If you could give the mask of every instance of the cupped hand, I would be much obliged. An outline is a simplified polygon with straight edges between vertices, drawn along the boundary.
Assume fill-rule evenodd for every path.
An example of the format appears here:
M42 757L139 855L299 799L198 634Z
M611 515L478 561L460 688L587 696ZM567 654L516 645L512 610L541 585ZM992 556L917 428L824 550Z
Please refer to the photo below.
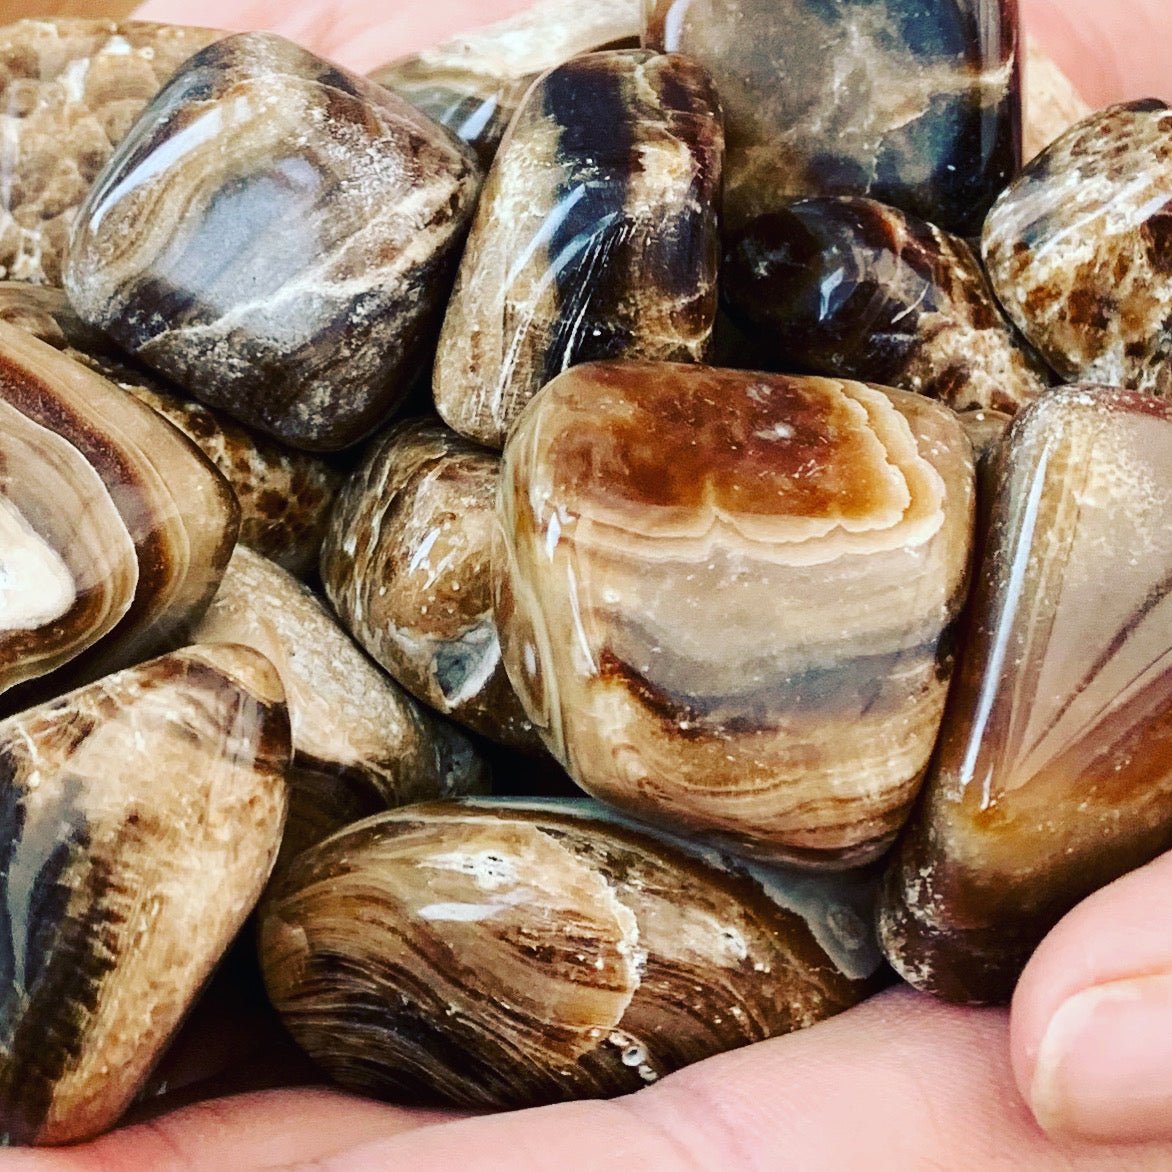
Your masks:
M273 1089L208 1099L165 1112L74 1149L0 1153L0 1172L180 1172L301 1168L337 1172L382 1168L524 1172L625 1168L657 1172L759 1172L768 1169L875 1169L1140 1170L1172 1166L1172 861L1171 855L1101 891L1065 919L1042 945L1022 978L1011 1013L945 1007L907 989L892 990L843 1016L804 1032L700 1063L628 1098L482 1116L403 1109L316 1087ZM366 0L207 0L194 15L186 0L149 0L136 14L144 18L231 28L270 28L359 70L526 7L527 0L393 0L389 7ZM1172 98L1167 44L1172 25L1168 0L1022 0L1027 25L1094 104L1154 94ZM189 1098L229 1084L200 1078L240 1064L244 1053L273 1039L250 1037L246 1001L197 1014L169 1068L176 1080L194 1083ZM278 1045L256 1076L265 1083L296 1080L301 1068Z

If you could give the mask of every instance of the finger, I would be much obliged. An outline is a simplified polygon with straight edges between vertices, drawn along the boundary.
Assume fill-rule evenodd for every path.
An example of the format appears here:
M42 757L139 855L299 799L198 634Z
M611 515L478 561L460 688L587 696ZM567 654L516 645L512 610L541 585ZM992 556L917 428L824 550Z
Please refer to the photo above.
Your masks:
M1013 1006L1012 1057L1018 1083L1041 1122L1050 1132L1104 1140L1172 1139L1172 854L1098 892L1068 916L1043 943L1023 975Z

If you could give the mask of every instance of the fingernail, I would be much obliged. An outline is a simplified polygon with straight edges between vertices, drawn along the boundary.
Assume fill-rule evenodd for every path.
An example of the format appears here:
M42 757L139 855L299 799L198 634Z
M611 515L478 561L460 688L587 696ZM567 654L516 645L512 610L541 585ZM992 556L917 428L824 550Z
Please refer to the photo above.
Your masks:
M1172 1139L1172 976L1155 976L1111 983L1076 994L1061 1005L1052 1018L1041 1043L1030 1091L1030 1105L1040 1126L1052 1135L1102 1142L1137 1142Z

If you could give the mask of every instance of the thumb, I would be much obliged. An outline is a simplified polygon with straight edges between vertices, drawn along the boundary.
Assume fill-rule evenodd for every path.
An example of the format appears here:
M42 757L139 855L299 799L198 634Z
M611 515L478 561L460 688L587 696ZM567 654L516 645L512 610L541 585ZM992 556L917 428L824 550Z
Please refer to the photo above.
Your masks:
M1011 1033L1014 1076L1041 1126L1053 1136L1105 1142L1132 1142L1172 1139L1172 855L1168 855L1092 896L1064 919L1040 947L1023 975L1014 1000Z

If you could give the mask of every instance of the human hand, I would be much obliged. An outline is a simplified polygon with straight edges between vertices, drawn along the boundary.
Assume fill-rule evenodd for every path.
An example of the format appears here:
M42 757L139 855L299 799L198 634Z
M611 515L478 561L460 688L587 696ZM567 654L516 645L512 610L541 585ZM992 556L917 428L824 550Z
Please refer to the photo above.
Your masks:
M176 1109L67 1152L8 1152L0 1156L0 1172L101 1169L374 1168L402 1163L410 1169L584 1169L625 1163L659 1170L875 1167L1144 1169L1172 1167L1172 949L1165 910L1172 895L1172 859L1164 859L1095 896L1054 931L1024 976L1012 1014L947 1008L905 989L893 990L840 1018L803 1033L708 1061L620 1102L572 1104L526 1112L474 1118L396 1108L310 1087L238 1094ZM346 0L299 3L293 15L274 3L232 5L209 0L197 17L210 26L272 28L361 70L425 43L523 8L526 0L438 0L423 11L404 3L390 14ZM1163 39L1154 34L1172 20L1156 12L1167 0L1129 0L1108 10L1097 0L1022 0L1039 36L1095 102L1140 95L1155 87ZM242 1042L237 1025L203 1019L186 1033L201 1066L178 1077L192 1079L240 1061L240 1046L229 1044L212 1053L212 1041ZM1080 1083L1065 1066L1047 1080L1055 1055L1075 1025L1106 1021L1109 1041L1094 1040ZM190 7L173 0L153 0L139 14L153 19L191 21ZM1015 1082L1033 1103L1044 1125L1063 1138L1046 1139L1015 1089ZM1084 1140L1151 1140L1138 1147L1089 1146Z

